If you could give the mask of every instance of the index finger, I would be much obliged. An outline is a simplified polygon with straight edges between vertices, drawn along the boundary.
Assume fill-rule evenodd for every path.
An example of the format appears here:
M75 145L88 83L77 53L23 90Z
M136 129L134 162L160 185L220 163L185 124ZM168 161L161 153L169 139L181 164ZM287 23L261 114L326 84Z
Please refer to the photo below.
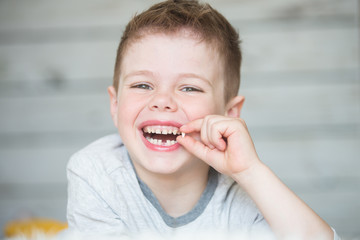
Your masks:
M184 125L180 127L180 131L184 133L199 132L200 132L202 124L203 124L204 119L202 118L200 119L199 119L191 121Z

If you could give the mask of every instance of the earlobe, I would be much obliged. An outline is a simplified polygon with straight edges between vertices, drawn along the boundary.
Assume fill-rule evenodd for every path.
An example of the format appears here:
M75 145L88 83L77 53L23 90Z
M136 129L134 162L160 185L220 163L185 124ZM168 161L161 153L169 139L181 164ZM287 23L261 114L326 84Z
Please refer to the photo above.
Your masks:
M245 97L243 96L236 96L229 101L226 106L226 111L225 115L229 117L239 118L240 117L240 113L244 103L245 99Z
M110 110L111 116L115 126L117 127L117 110L118 108L117 93L114 87L113 86L109 86L107 90L108 90L108 92L110 100Z

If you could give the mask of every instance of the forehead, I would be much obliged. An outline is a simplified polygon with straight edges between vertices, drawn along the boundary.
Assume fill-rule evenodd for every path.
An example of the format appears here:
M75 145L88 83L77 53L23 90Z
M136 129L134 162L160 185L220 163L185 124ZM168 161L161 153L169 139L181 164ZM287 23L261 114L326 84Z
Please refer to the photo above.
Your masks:
M123 54L123 58L120 72L122 76L129 73L131 71L147 70L164 73L169 73L185 72L201 74L211 79L223 79L224 73L223 61L215 44L202 40L190 32L184 31L170 34L160 33L145 34L139 37L132 39L126 48Z

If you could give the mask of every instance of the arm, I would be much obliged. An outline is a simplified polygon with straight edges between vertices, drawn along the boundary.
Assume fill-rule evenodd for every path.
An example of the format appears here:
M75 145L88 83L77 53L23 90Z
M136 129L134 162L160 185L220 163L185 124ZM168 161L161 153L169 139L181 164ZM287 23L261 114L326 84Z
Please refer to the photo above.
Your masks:
M203 119L199 119L191 122L181 127L181 131L188 134L183 138L178 136L177 140L181 144L190 152L207 163L221 173L231 176L249 195L254 201L276 235L281 238L291 237L295 236L301 239L333 239L333 232L329 225L325 222L277 178L275 174L260 161L244 121L238 118L231 118L220 116L208 116Z
M244 172L233 176L234 180L239 183L254 201L277 236L283 238L293 236L303 239L333 239L333 233L329 225L323 220L308 206L288 188L280 180L268 167L261 163Z

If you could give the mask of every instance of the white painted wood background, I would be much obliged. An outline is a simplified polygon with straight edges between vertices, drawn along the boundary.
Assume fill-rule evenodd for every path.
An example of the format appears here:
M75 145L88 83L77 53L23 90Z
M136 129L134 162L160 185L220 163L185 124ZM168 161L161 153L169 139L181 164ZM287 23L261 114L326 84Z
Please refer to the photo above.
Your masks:
M211 0L210 3L227 17L239 31L243 42L244 62L240 94L245 95L247 99L242 117L246 120L255 142L259 155L281 178L346 239L360 239L360 147L359 0ZM0 0L0 227L10 220L29 215L56 219L65 221L66 207L66 184L65 167L70 155L90 142L115 130L110 119L106 87L111 84L116 49L124 26L134 13L141 11L156 1L144 0L63 0Z

